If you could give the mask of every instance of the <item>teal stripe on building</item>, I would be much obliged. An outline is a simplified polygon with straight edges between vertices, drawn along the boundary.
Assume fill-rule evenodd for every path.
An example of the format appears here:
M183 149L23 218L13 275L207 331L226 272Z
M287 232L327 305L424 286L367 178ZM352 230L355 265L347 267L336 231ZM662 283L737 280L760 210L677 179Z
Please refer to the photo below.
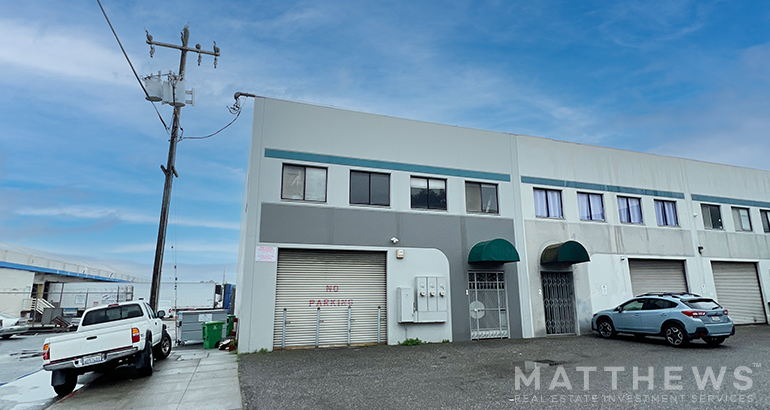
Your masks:
M609 192L636 195L641 195L670 198L679 199L684 199L684 194L679 192L675 192L655 190L627 187L611 185L587 183L582 182L552 179L533 177L521 176L521 182L523 183L561 187Z
M742 206L751 207L766 208L770 208L770 202L757 201L753 200L748 200L729 198L711 196L692 194L692 198L694 201L716 203Z
M328 155L289 151L273 149L265 149L265 157L279 159L312 162L326 164L379 169L417 173L458 177L465 178L489 180L507 182L511 181L510 174L505 174L477 171L431 166L365 159Z

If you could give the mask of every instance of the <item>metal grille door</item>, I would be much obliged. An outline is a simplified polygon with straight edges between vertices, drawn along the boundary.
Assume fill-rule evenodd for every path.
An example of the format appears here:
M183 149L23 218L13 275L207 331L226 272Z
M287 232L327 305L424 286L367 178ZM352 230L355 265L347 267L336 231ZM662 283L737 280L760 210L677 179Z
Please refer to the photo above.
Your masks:
M509 337L509 324L507 304L507 294L505 290L505 283L504 272L469 272L469 301L472 339L503 338Z
M762 324L767 322L757 274L756 264L752 263L722 262L711 262L716 290L717 301L728 310L728 314L735 324Z
M541 272L546 325L547 334L570 334L575 333L576 326L575 319L575 312L574 289L572 274L571 272Z
M310 347L323 347L382 343L386 343L386 254L382 252L303 250L281 249L278 256L273 348Z

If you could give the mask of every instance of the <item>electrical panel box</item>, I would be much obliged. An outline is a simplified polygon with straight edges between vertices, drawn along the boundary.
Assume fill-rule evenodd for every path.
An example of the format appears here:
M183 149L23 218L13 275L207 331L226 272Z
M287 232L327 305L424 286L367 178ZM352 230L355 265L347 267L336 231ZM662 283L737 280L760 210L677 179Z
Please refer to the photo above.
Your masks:
M398 323L409 323L414 322L414 296L412 288L404 287L397 288Z
M421 323L427 323L446 322L448 319L448 298L447 279L442 277L436 277L420 276L416 278L416 289L415 293L416 301L416 309L414 317L414 322Z

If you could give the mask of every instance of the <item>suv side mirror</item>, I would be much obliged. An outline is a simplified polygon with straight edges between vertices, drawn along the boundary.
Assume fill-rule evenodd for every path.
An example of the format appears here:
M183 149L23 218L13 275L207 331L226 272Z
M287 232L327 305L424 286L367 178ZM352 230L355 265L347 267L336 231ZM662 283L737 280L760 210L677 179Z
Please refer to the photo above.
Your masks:
M162 318L161 319L165 317L165 311L163 310L159 310L157 313L158 318Z

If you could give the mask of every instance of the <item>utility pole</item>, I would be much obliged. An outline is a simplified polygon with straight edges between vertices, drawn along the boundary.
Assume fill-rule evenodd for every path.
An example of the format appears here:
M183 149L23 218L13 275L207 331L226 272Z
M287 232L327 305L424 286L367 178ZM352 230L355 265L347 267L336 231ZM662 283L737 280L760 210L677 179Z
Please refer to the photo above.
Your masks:
M182 46L153 41L153 37L148 33L146 43L150 45L150 56L152 57L155 50L154 46L166 47L181 50L179 73L178 77L169 73L169 82L172 88L171 92L172 96L171 103L174 107L168 159L166 167L161 166L165 179L158 235L153 270L151 287L150 304L153 310L157 311L161 279L164 251L173 178L178 176L175 167L176 150L179 137L181 108L185 105L185 95L184 84L187 56L188 52L197 53L199 66L201 61L201 53L214 56L214 65L215 69L219 55L219 49L214 41L214 51L208 51L202 50L200 44L196 44L195 48L188 47L189 35L189 25L186 25L181 34ZM181 93L175 89L180 84L182 88ZM179 99L177 95L181 95L181 102Z

